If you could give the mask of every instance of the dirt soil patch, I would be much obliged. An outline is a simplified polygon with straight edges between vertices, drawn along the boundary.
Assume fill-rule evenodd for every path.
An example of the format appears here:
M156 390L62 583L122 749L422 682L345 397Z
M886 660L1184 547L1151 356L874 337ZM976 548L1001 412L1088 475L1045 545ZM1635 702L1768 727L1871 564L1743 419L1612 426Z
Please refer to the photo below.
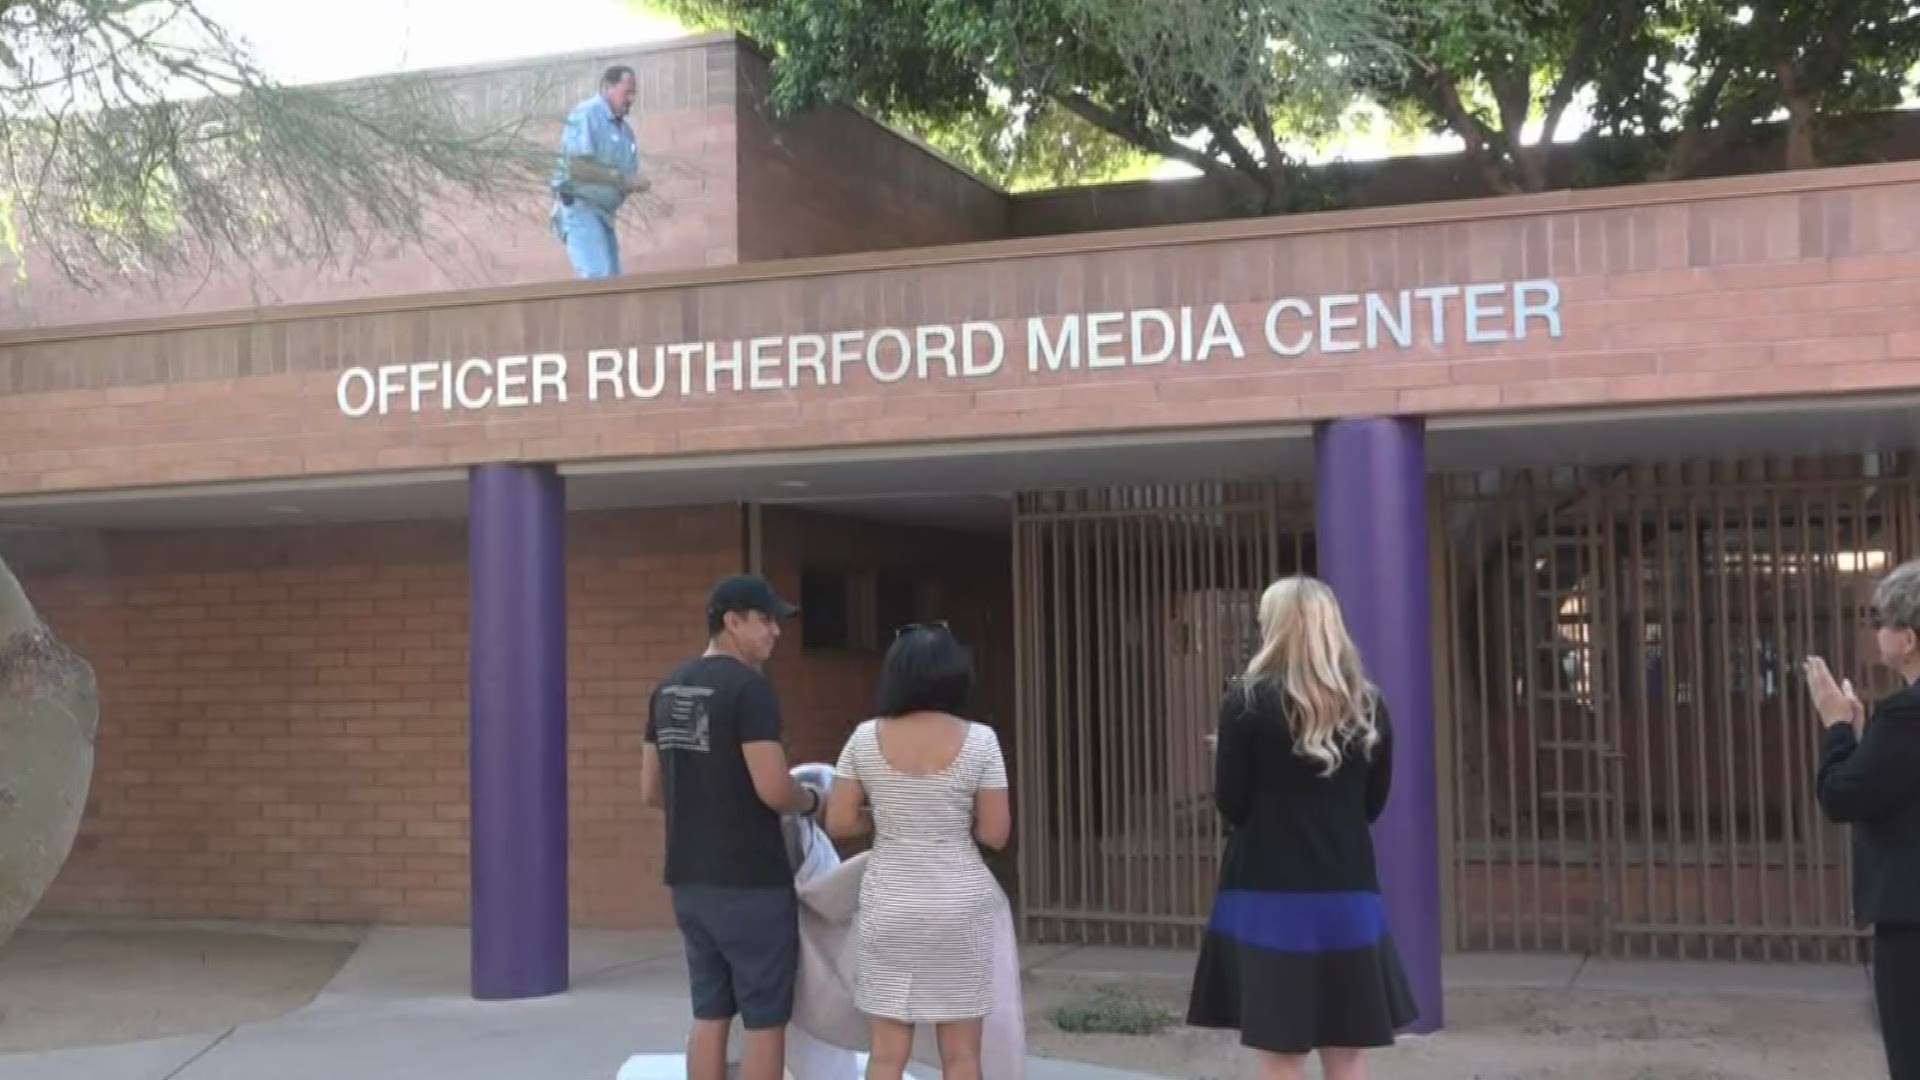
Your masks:
M308 1004L344 964L356 946L352 940L280 936L262 933L176 929L35 928L29 925L0 948L0 1052L32 1051L128 1042L149 1038L213 1032L282 1015Z
M1369 1057L1373 1080L1805 1080L1810 1077L1864 1077L1884 1075L1885 1065L1867 1001L1754 997L1650 996L1595 992L1465 989L1448 993L1448 1028L1441 1036L1409 1039ZM1186 991L1184 979L1131 977L1123 981L1037 974L1027 984L1028 1032L1032 1053L1186 1080L1227 1080L1255 1075L1234 1034L1201 1031L1176 1025L1152 1036L1065 1033L1053 1023L1055 1009L1118 994L1183 1017Z

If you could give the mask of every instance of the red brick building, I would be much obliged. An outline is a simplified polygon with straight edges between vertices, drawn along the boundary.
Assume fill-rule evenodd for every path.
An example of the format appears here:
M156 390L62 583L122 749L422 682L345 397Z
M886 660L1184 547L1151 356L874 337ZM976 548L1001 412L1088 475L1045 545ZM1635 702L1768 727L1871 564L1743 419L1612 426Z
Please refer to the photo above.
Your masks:
M241 278L148 294L77 295L36 268L0 309L0 512L7 553L50 623L100 670L103 717L90 811L48 911L157 917L466 923L488 902L509 914L564 900L562 926L662 926L657 824L637 800L640 716L652 677L699 645L703 590L722 572L758 566L810 610L773 665L798 758L827 759L862 715L892 623L938 614L981 647L983 715L998 727L1017 776L1017 853L1003 870L1033 936L1178 946L1203 923L1215 844L1203 743L1219 678L1244 661L1250 599L1275 574L1307 568L1336 582L1408 730L1402 785L1381 835L1397 926L1427 979L1441 948L1597 949L1615 955L1830 958L1849 951L1844 836L1821 823L1808 795L1814 727L1791 661L1816 650L1867 676L1856 646L1861 581L1916 552L1914 393L1920 389L1920 167L1909 163L1152 228L1154 188L1012 198L850 112L776 126L758 103L765 63L728 37L577 61L581 95L605 61L637 64L639 142L664 157L661 209L623 235L630 277L574 283L538 198L458 265L399 255L346 277L278 276L276 302L254 306ZM548 713L471 694L480 667L547 643L564 661L564 743L523 729ZM565 748L508 776L474 755L484 709L492 751ZM529 900L501 881L508 872L565 886ZM530 813L535 833L488 823Z

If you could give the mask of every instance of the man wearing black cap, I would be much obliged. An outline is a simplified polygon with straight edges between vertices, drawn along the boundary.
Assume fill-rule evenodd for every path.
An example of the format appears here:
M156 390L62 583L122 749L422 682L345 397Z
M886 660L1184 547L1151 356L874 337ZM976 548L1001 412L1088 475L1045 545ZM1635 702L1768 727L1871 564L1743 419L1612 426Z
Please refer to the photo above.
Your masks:
M761 671L781 633L779 623L799 612L758 576L736 574L713 587L706 610L709 644L704 654L668 672L650 698L641 781L643 802L665 810L667 838L665 876L687 953L695 1024L687 1048L687 1080L724 1080L729 1026L737 1015L746 1031L741 1080L781 1080L784 1074L785 1028L791 1018L799 952L797 900L779 819L786 814L818 815L822 793L792 779L781 741L781 716L774 690Z

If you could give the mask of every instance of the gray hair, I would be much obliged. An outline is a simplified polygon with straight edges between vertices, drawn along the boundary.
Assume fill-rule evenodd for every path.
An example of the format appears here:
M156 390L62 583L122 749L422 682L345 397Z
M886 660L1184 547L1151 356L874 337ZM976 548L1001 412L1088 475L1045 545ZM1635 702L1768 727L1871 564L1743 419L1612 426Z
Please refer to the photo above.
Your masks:
M1884 576L1876 585L1873 596L1873 603L1877 614L1883 625L1920 630L1920 560L1911 560L1896 567Z

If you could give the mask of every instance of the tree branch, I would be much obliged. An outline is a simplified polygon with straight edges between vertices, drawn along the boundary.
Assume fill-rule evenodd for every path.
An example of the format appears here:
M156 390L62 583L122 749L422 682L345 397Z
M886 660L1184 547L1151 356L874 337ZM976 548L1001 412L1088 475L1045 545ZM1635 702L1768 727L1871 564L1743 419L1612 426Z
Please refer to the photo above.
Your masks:
M457 195L466 206L519 199L544 175L552 156L523 136L533 117L550 104L546 75L531 76L524 101L488 101L484 107L509 119L482 115L436 80L400 77L325 89L285 89L276 84L239 42L199 10L200 0L0 0L0 164L0 186L9 219L0 223L0 248L21 267L26 246L79 285L159 270L180 274L188 261L251 267L263 256L284 256L323 265L353 243L361 248L428 242L436 200ZM17 237L9 228L14 219L26 226Z
M1236 171L1250 180L1262 191L1262 212L1270 209L1269 203L1274 193L1274 184L1271 176L1254 158L1230 122L1222 121L1208 125L1216 144L1227 156Z
M1052 98L1080 118L1100 129L1149 151L1189 164L1208 176L1234 183L1251 183L1251 179L1213 157L1184 145L1163 133L1153 131L1076 92L1061 93L1053 92Z
M1268 190L1270 203L1266 209L1268 213L1278 212L1285 197L1283 175L1287 156L1279 145L1270 111L1264 101L1255 105L1252 123L1264 157L1264 169L1271 182Z
M1707 124L1715 117L1719 107L1719 100L1731 76L1731 65L1723 63L1709 74L1707 81L1696 89L1686 111L1679 137L1657 177L1662 180L1677 180L1691 174L1700 161L1717 146L1729 126L1723 121L1718 127L1718 136L1708 130Z
M1530 190L1544 190L1548 182L1548 163L1558 129L1577 89L1588 81L1610 6L1598 0L1590 0L1588 11L1558 79L1546 101L1540 138L1534 146L1519 148L1519 163L1523 178ZM1634 5L1633 10L1639 13L1629 18L1644 19L1645 6Z
M1427 77L1433 102L1448 124L1464 141L1468 158L1476 167L1493 194L1514 193L1514 185L1491 152L1493 134L1484 123L1467 108L1455 83L1445 72L1435 67Z

